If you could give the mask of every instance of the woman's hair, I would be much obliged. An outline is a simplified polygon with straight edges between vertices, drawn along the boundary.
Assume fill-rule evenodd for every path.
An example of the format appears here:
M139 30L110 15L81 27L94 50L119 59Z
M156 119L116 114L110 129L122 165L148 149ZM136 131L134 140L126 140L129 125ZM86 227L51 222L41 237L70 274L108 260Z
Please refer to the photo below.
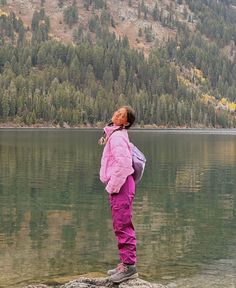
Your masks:
M125 128L125 129L129 129L133 124L135 120L135 112L131 106L123 106L120 108L125 108L127 112L127 122L130 123L126 126L121 126L119 130ZM111 122L110 122L106 125L111 126L113 125L113 124L112 120Z
M129 124L123 128L128 129L133 125L133 124L135 120L135 112L131 106L124 106L121 108L125 108L127 112L127 121Z

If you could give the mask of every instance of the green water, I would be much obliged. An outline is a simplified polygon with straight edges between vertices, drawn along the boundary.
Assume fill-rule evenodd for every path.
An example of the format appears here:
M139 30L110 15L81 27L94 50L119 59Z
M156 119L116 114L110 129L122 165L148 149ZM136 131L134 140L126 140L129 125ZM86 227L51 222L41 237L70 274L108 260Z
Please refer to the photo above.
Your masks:
M0 287L21 287L26 283L31 283L63 275L69 276L97 271L104 272L117 263L117 249L112 229L110 212L107 195L98 177L102 147L96 145L102 131L61 129L63 130L0 130ZM236 259L236 131L181 131L130 131L130 138L146 153L147 165L142 183L138 186L134 206L134 222L136 229L138 244L138 269L142 277L158 282L194 283L199 282L198 286L180 286L185 287L235 287ZM211 276L215 279L226 281L223 286L206 285Z

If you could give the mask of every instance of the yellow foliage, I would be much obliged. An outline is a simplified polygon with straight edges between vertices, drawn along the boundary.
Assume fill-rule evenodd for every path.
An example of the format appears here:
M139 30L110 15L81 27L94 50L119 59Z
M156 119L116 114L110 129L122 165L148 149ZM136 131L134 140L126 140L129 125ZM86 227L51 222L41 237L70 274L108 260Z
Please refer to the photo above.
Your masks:
M222 98L219 102L223 105L227 107L227 110L232 112L236 111L236 103L234 102L229 102L226 98Z
M236 103L232 102L228 103L228 110L232 111L232 112L236 111Z
M185 85L186 86L190 86L191 84L191 82L187 79L183 77L178 75L177 77L178 81Z
M227 99L226 98L222 98L220 101L223 105L227 105Z
M194 75L202 80L204 80L204 77L202 71L196 68L194 68Z
M206 104L210 102L211 103L216 103L216 100L214 96L207 94L203 94L202 97L202 101Z
M2 10L0 8L0 16L8 16L8 14Z
M194 68L193 67L192 72L195 78L199 79L197 80L200 81L202 83L206 82L206 78L204 76L202 71L196 68Z

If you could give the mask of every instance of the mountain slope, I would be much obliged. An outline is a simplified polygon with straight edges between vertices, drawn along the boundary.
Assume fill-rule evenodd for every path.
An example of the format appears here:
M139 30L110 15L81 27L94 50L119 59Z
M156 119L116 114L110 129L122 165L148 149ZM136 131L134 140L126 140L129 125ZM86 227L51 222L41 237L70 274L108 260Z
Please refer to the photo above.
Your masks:
M131 47L142 49L149 51L152 46L161 45L170 39L178 37L177 25L176 21L187 26L193 34L196 32L198 23L204 15L197 13L199 12L212 14L216 14L210 7L202 5L196 7L189 1L169 1L171 0L143 1L134 0L128 1L115 0L103 1L95 1L77 0L76 2L79 18L78 23L71 29L64 23L63 11L73 4L71 0L30 1L14 0L7 0L7 4L1 8L8 13L12 10L17 16L21 18L26 26L30 27L34 11L44 8L50 19L51 25L51 35L66 43L73 41L73 29L81 23L87 27L89 19L94 13L101 14L101 10L102 4L95 9L97 3L106 3L106 8L116 27L110 27L110 32L115 32L117 36L122 36L127 35L129 39ZM152 31L151 42L145 41L145 37L139 37L139 29L144 30L151 27ZM236 4L232 1L220 1L222 2L233 2L230 4L223 6L226 11L231 10L235 11L232 17L236 17ZM224 47L230 45L231 51L231 56L226 53L230 58L235 52L235 47L234 42L228 41ZM205 11L203 7L208 7L208 12ZM194 1L203 3L208 1ZM88 8L84 7L89 3ZM61 1L61 7L58 6ZM217 3L219 1L211 1ZM202 9L199 11L196 9Z
M96 108L98 93L92 92L86 77L91 77L95 89L103 88L110 96L108 109L104 104L105 110L110 110L112 106L127 102L135 105L139 118L139 123L153 123L160 125L217 126L230 127L235 125L236 74L235 45L236 37L234 1L177 1L129 1L80 0L75 1L51 0L32 1L8 0L5 5L1 5L0 18L2 41L2 61L0 58L1 76L3 80L5 70L10 69L4 60L9 60L16 77L28 70L26 75L29 79L35 69L45 72L46 66L53 65L54 69L62 68L65 74L59 82L67 81L84 95L88 103L83 107L78 108L75 123L88 122L106 121L108 113ZM55 44L50 39L65 43L68 47L61 45L59 49L64 49L73 55L57 58L62 61L55 66L50 58L52 54ZM86 65L78 53L86 43L93 46L95 60L88 60ZM24 113L13 112L3 113L7 96L2 95L0 111L3 120L11 116L18 115L20 120L27 121ZM30 57L26 58L28 67L21 68L24 63L19 63L20 54L19 43L24 43L24 50L31 49ZM34 122L44 118L40 113L36 114L37 109L30 107L29 111ZM9 56L4 49L7 43L13 43L15 57ZM78 80L70 77L71 69L87 76ZM71 121L58 112L61 116L50 116L50 121ZM109 62L111 52L120 61L113 68ZM38 94L42 93L42 99L49 92L51 84L45 90L39 89ZM98 55L102 51L100 56L104 65L99 64ZM19 66L18 72L14 67L14 60ZM105 79L109 79L110 85L108 90ZM135 54L129 47L141 52ZM30 46L23 40L28 39ZM149 76L141 75L146 71ZM50 104L57 110L55 103ZM98 64L102 70L98 73ZM141 57L143 52L146 60ZM56 70L54 76L58 78ZM21 23L23 19L24 29ZM68 57L72 60L67 61Z

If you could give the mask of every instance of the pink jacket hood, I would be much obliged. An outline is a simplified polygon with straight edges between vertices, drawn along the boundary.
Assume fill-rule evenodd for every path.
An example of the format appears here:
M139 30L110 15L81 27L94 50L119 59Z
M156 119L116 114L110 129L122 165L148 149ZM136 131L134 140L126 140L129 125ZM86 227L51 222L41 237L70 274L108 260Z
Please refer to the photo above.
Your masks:
M113 131L119 128L119 126L105 126L104 130L108 139L103 151L101 162L100 175L100 180L106 185L106 189L108 193L112 194L113 193L119 193L121 187L125 182L126 178L134 172L132 165L131 144L129 141L128 133L126 129L118 130L112 134Z

